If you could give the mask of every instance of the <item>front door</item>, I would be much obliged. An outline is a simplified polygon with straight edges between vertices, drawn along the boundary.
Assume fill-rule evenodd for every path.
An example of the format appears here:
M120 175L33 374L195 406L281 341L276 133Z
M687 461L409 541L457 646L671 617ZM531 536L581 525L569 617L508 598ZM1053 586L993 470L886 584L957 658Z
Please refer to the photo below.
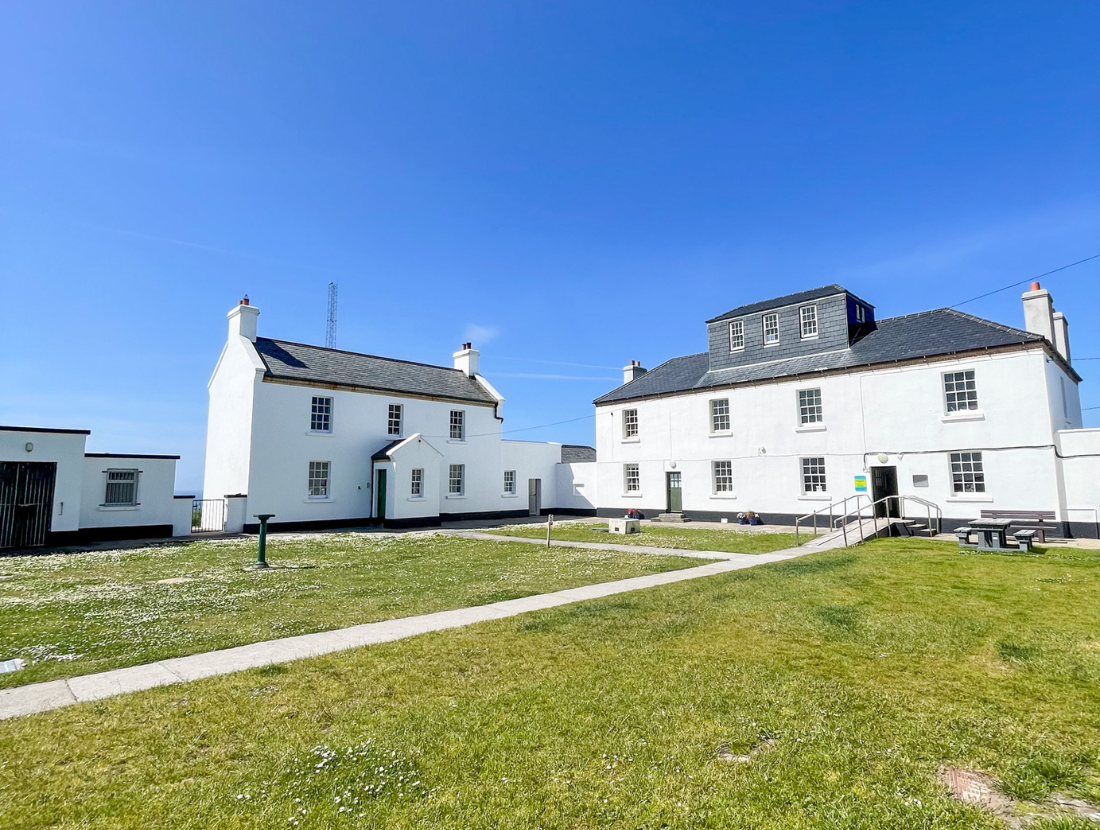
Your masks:
M529 479L529 515L538 517L541 513L541 479Z
M57 467L56 462L0 462L0 549L40 546L45 543L46 534L50 528Z
M872 490L873 500L877 502L885 497L898 495L897 471L895 466L872 467ZM900 518L900 499L892 498L881 504L875 504L875 517L886 518L884 517Z
M667 480L667 508L669 513L677 513L682 512L682 503L681 472L669 472L666 474Z
M387 472L384 468L377 471L376 495L376 517L380 519L386 519L387 476Z

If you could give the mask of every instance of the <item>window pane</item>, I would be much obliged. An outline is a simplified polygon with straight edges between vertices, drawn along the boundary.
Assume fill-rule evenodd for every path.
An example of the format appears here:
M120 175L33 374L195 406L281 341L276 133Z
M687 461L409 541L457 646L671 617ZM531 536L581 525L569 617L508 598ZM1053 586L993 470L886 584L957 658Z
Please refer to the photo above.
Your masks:
M948 413L959 411L978 410L975 373L973 369L967 371L947 373L943 374L946 409Z
M464 411L458 410L452 410L450 414L450 438L460 440L464 439L465 434L464 427Z
M460 464L453 464L449 466L449 493L453 495L462 495L464 488L464 465Z
M138 470L108 470L107 474L104 503L106 505L116 505L131 506L136 504L136 487Z
M636 464L626 464L624 467L624 483L626 492L636 492L640 491L640 483L639 466Z
M411 481L410 494L413 496L418 496L422 495L423 475L423 469L417 468L411 469Z
M711 429L713 432L730 431L730 422L729 403L728 399L719 399L710 401L711 411Z
M801 458L803 485L803 493L826 492L825 458L821 457Z
M308 485L308 496L312 498L324 498L328 496L329 474L329 462L309 462Z
M815 336L818 332L817 319L817 310L816 305L812 306L805 306L800 309L801 329L801 335L803 338Z
M805 424L818 423L823 421L821 394L820 389L799 390L799 412L801 424Z
M950 464L953 493L985 493L985 483L982 452L963 452L950 454Z
M716 461L713 465L713 488L715 492L732 492L732 461Z
M762 319L764 344L771 344L779 342L779 325L777 313L765 314Z
M324 397L312 396L311 419L311 431L329 432L331 428L332 397Z
M399 404L390 404L388 410L388 435L401 436L403 407Z
M730 352L744 349L744 331L743 320L732 321L729 325L729 342Z
M635 409L623 410L623 434L624 438L638 437L638 411Z

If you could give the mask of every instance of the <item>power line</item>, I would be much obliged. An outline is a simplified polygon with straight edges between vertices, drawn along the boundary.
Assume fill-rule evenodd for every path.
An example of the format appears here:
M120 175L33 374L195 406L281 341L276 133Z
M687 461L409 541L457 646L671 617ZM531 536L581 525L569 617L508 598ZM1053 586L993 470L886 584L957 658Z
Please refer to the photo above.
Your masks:
M1068 269L1095 259L1100 258L1100 254L1096 254L1076 262L1065 265L1040 274L997 289L950 306L950 308L955 308L993 295L1058 272Z

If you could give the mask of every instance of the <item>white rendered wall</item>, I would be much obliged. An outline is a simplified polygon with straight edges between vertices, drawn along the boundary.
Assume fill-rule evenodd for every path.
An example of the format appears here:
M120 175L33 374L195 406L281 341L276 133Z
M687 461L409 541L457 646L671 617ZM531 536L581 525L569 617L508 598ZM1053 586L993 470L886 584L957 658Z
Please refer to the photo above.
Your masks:
M879 465L878 454L887 455L886 466L897 466L899 490L940 504L946 517L973 518L983 509L1059 509L1059 483L1053 448L1046 358L1040 349L806 380L780 382L597 407L596 422L599 508L624 509L635 507L649 512L666 509L665 474L674 469L682 474L683 510L728 513L747 511L801 516L855 492L854 476L867 474L870 493L870 467ZM987 487L985 494L955 495L950 487L949 452L982 449ZM942 373L968 369L975 369L980 412L948 416L945 410ZM801 490L800 457L825 456L828 492L804 495ZM799 427L798 389L821 388L824 426ZM709 428L709 400L729 398L732 428L728 434L712 435ZM712 493L711 461L732 460L734 492ZM641 479L640 495L624 493L623 464L638 462ZM622 409L638 409L640 434L636 440L622 438ZM913 475L928 475L928 488L914 488Z
M175 496L173 507L173 526L172 535L175 537L191 535L193 498L189 495L185 496Z
M500 502L497 511L527 511L529 507L529 479L539 479L541 483L541 510L546 511L561 506L557 498L557 470L561 460L561 445L556 443L533 442L506 440L501 442L502 467L498 475L497 491L500 495ZM503 470L516 470L516 495L512 496L503 493Z
M176 459L92 456L84 457L82 466L83 482L80 515L80 528L89 528L154 525L175 525L177 520L176 503L174 496ZM107 506L103 504L106 488L106 471L112 469L124 470L135 469L139 471L137 497L138 504L134 506Z
M31 462L53 462L57 464L57 471L50 530L54 532L73 531L79 529L84 467L84 454L87 435L82 433L31 432L0 430L0 461ZM25 446L29 443L33 444L33 451L27 452Z
M441 468L443 456L429 441L421 436L416 436L400 446L392 455L392 462L385 464L377 464L375 469L387 469L387 518L401 520L438 517L440 513L441 482L446 474ZM422 470L421 494L418 498L412 495L412 472L415 468Z
M1062 459L1061 463L1064 477L1067 521L1077 523L1089 523L1095 527L1100 524L1100 428L1060 431L1057 436Z
M557 465L556 478L556 507L575 510L594 510L598 505L597 482L597 462L576 462L574 463L564 463Z
M208 499L223 498L228 495L248 493L254 395L264 370L263 365L251 341L238 335L231 335L224 348L208 386L209 402L203 497Z

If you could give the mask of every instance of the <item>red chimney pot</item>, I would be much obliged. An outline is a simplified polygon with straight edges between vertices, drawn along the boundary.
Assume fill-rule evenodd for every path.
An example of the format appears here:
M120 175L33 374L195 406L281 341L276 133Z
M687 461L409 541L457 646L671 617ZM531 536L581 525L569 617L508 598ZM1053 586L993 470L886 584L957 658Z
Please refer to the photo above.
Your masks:
M1040 290L1040 283L1037 281L1032 281L1030 289L1031 291L1035 291Z

